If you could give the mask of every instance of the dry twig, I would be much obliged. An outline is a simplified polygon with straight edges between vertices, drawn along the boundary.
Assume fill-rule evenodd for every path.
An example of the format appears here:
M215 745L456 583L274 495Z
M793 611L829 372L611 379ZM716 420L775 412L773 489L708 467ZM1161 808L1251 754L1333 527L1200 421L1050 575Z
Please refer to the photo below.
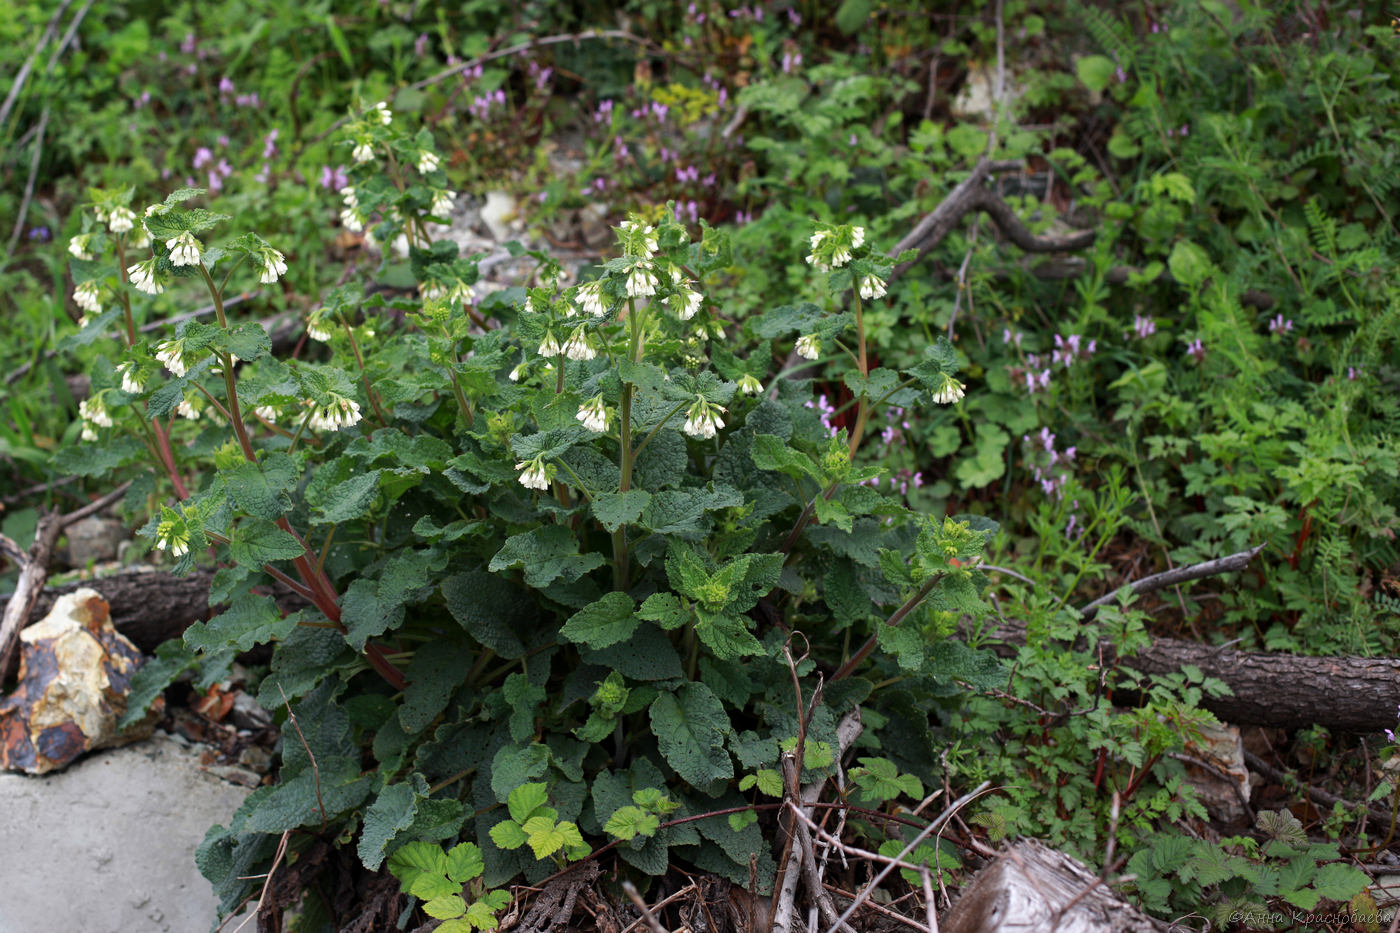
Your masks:
M120 499L132 483L128 481L103 497L66 515L50 511L39 518L33 544L27 553L7 537L0 535L0 549L20 566L20 573L13 592L0 619L0 682L5 678L15 658L20 633L27 623L47 579L49 565L61 534L73 523L103 510Z

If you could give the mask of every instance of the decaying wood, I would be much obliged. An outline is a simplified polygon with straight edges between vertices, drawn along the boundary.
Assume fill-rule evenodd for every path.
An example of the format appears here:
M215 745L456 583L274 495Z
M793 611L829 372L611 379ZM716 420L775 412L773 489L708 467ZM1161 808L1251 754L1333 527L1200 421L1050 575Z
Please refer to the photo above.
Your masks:
M1170 927L1143 914L1118 895L1082 863L1035 840L1023 840L975 876L942 921L943 933L1165 933Z
M1292 728L1319 725L1332 729L1357 732L1376 731L1394 726L1396 709L1400 704L1400 659L1352 657L1308 657L1277 653L1255 653L1175 639L1159 639L1132 656L1120 658L1104 643L1104 661L1149 674L1179 673L1186 664L1198 667L1205 676L1220 679L1232 689L1233 696L1202 699L1201 705L1226 722ZM983 632L997 643L988 647L1008 658L1026 641L1026 623L1009 619Z
M1158 639L1132 657L1119 657L1104 643L1104 661L1149 674L1179 673L1185 665L1194 665L1207 676L1223 681L1234 692L1231 696L1203 699L1201 705L1229 723L1295 728L1314 725L1345 731L1377 731L1394 725L1396 708L1400 706L1400 659L1353 657L1309 657L1278 653L1249 652L1177 639ZM1234 555L1150 576L1131 585L1140 594L1184 581L1242 569L1261 549L1255 548ZM982 633L993 640L992 650L1005 657L1014 655L1018 646L1027 643L1025 622L1003 619ZM1082 611L1086 616L1115 597L1111 594L1087 604Z
M44 589L35 605L31 618L44 617L58 597L84 586L98 590L108 602L115 627L148 655L163 641L180 636L190 624L209 617L209 590L214 571L210 569L198 569L183 577L160 571L125 571L98 579L78 581Z

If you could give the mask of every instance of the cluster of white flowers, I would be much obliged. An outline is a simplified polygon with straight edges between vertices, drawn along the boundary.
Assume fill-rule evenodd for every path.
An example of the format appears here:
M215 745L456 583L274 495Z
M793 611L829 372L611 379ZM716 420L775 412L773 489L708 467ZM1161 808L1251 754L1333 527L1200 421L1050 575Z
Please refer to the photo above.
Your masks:
M184 522L166 519L158 524L155 544L158 549L167 550L175 557L180 557L188 552L190 539L188 529Z
M593 432L601 433L606 432L610 414L604 403L603 396L599 394L579 407L576 418L584 427Z
M564 354L568 359L576 361L586 361L594 359L597 353L581 326L574 330L562 349Z
M617 229L624 256L636 256L649 259L654 256L658 248L658 240L653 227L629 220L621 223Z
M74 235L70 240L68 250L73 257L83 260L90 261L94 258L91 249L92 233Z
M164 365L175 377L183 377L187 371L187 364L183 356L184 351L183 340L178 338L164 341L158 344L155 349L156 359Z
M73 298L75 303L86 312L93 314L101 313L100 289L98 283L94 281L80 284L75 288Z
M152 258L147 260L135 263L127 268L127 274L132 285L141 292L152 295L158 295L164 291L164 286L157 280L155 266L157 261Z
M141 393L144 388L143 377L133 361L126 361L116 366L116 371L121 377L121 387L122 391L132 395Z
M79 413L82 418L100 427L113 427L113 421L100 393L90 398L82 400L79 404Z
M364 229L365 218L360 211L356 192L354 186L345 186L338 191L342 198L344 206L340 214L342 226L353 232L358 232Z
M132 230L135 224L136 214L126 206L116 206L111 209L107 221L109 229L113 234L123 234Z
M367 114L367 119L378 122L384 126L388 126L392 121L392 112L384 101L379 101L374 106Z
M961 382L946 374L943 374L943 383L938 390L933 393L933 400L939 404L950 404L961 400L965 394L965 387Z
M852 258L852 251L861 247L865 239L864 227L854 226L849 228L849 241L836 230L826 229L816 231L809 237L810 251L805 260L820 272L827 272L845 265Z
M508 379L513 382L518 382L528 370L528 364L523 361L513 368L508 375Z
M314 431L331 431L358 423L362 418L359 404L353 400L331 393L329 402L320 406L310 403L312 410L307 423Z
M814 334L800 336L797 341L795 349L798 354L806 359L815 361L819 358L821 350L821 342L819 337Z
M455 205L456 192L445 189L434 189L429 211L432 216L443 217L449 216Z
M189 399L182 399L177 405L175 410L178 415L188 420L198 420L201 414L200 407L196 405Z
M687 414L687 419L682 429L684 433L697 439L707 440L715 437L718 430L723 428L725 423L721 417L724 409L707 401L703 396L698 396L696 402L691 405Z
M751 396L759 394L762 390L762 385L757 378L750 374L746 373L738 380L738 389L743 394Z
M188 266L200 264L201 244L188 230L183 232L177 237L167 240L166 245L170 252L170 263L175 266Z
M603 317L608 313L604 303L603 280L597 279L579 286L575 291L574 300L583 311L595 317Z
M635 264L628 273L626 284L626 291L628 296L633 298L650 296L655 295L659 280L653 271L654 267L651 262L643 260Z
M260 284L271 284L276 282L280 276L285 274L287 270L284 253L271 247L262 247L259 252L262 264L259 280Z
M362 140L357 143L352 152L353 159L358 163L364 163L370 161L373 157L373 149L371 143L367 140Z
M553 357L561 355L564 352L562 347L558 342L551 331L547 331L545 336L540 345L538 351L539 355L545 357Z
M523 461L516 464L515 468L522 471L518 480L525 488L546 491L549 487L549 478L546 468L541 459L537 457L530 461Z
M268 405L261 405L254 408L254 415L269 424L276 424L278 413L275 407Z
M681 321L687 321L693 318L699 311L703 301L703 296L692 287L693 282L687 282L679 287L666 301Z
M309 338L318 342L326 343L330 341L333 335L333 322L324 307L318 307L310 312L307 319L306 332Z
M875 274L869 274L862 277L859 284L859 293L862 299L871 300L883 297L887 294L885 281Z
M427 174L437 169L440 163L440 159L438 155L426 149L419 151L416 169L422 174Z

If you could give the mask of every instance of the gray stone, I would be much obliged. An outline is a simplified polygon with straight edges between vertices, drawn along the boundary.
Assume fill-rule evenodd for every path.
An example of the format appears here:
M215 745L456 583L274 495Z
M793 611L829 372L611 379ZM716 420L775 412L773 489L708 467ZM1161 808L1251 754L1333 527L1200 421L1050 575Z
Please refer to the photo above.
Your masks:
M161 732L147 742L90 755L61 772L39 777L0 773L0 876L5 880L0 905L0 933L33 933L49 929L96 933L200 933L211 928L217 917L217 899L194 865L194 852L210 825L227 822L250 790L217 779L199 769L198 751L185 748Z

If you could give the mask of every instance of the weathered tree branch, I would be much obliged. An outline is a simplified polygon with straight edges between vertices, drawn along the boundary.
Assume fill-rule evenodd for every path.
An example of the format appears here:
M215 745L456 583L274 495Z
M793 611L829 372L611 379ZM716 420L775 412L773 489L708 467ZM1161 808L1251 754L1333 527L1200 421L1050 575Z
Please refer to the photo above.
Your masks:
M1263 549L1263 544L1254 548L1224 557L1170 570L1143 578L1128 585L1135 596L1189 581L1244 569ZM1079 612L1084 619L1093 618L1100 606L1113 602L1117 594L1116 590L1100 597L1085 605Z
M123 496L130 485L128 481L101 498L70 513L61 515L51 511L39 517L33 544L26 554L8 537L0 548L20 565L20 571L14 592L0 617L0 682L4 678L15 657L20 632L26 623L47 579L49 565L59 537L68 526L113 504Z

